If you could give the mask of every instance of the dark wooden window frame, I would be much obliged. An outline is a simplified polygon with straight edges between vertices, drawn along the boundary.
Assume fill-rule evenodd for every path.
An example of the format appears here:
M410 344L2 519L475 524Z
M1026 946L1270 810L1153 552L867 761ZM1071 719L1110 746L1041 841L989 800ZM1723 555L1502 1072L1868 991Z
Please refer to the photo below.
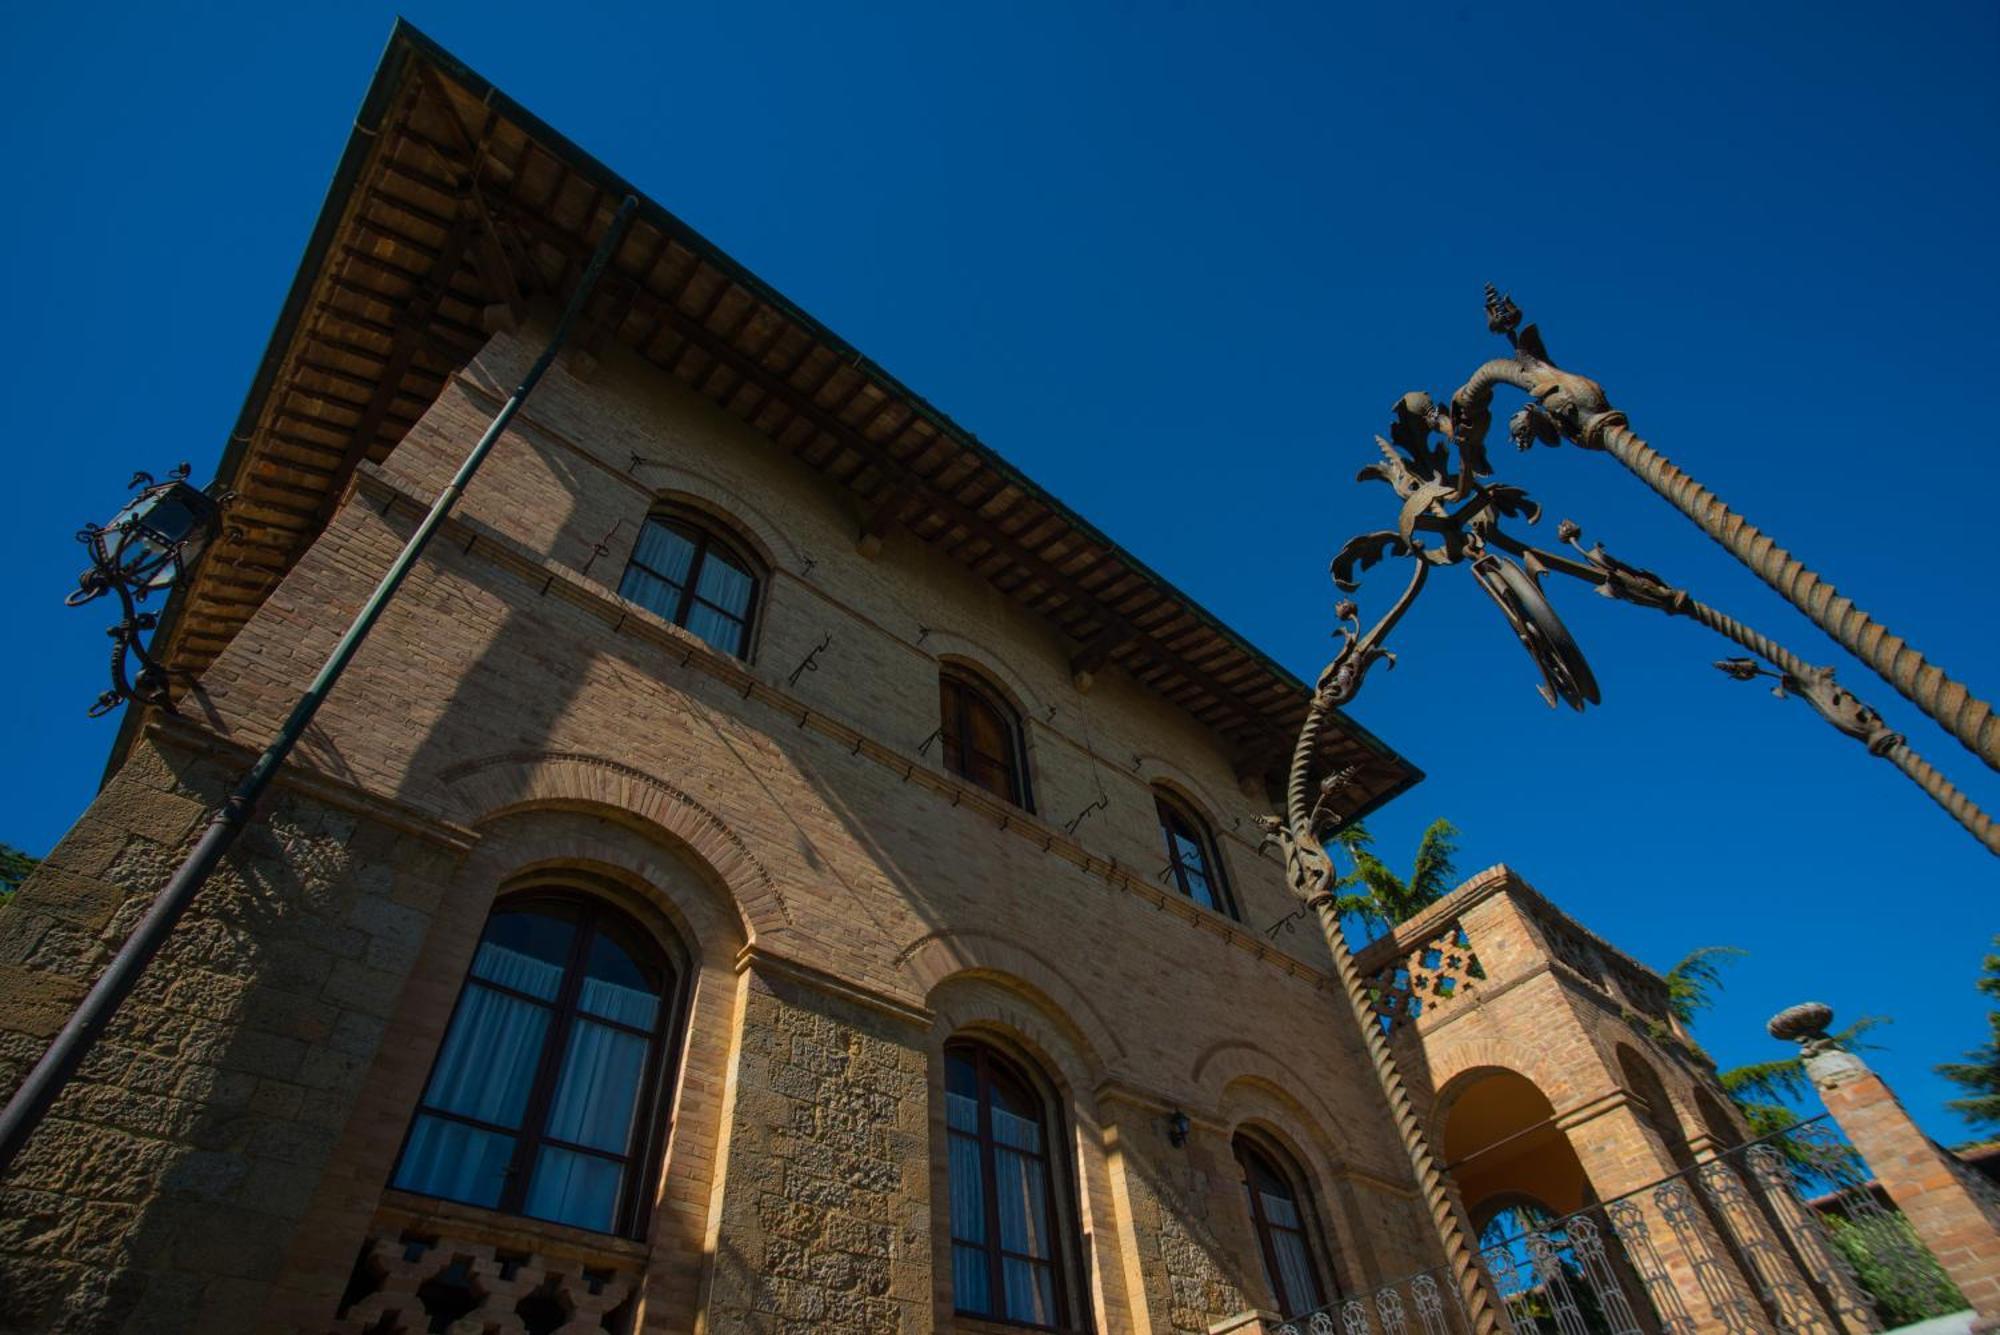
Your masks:
M653 510L641 524L657 523L692 542L695 548L677 606L667 619L684 630L696 602L733 622L737 615L701 597L695 591L710 550L719 551L747 574L751 582L750 596L743 616L740 649L731 655L750 662L759 605L765 583L763 563L751 558L744 547L700 514L678 509ZM658 581L670 585L681 583L640 561L636 540L632 556L628 559L627 570L636 567Z
M1260 1139L1240 1133L1232 1140L1232 1150L1243 1175L1243 1185L1267 1275L1283 1317L1297 1317L1327 1304L1340 1302L1342 1295L1337 1280L1329 1284L1329 1268L1323 1260L1315 1225L1316 1213L1302 1175L1287 1155ZM1285 1292L1284 1281L1272 1235L1275 1230L1300 1236L1318 1291L1316 1304L1295 1307L1293 1297ZM1269 1174L1287 1187L1301 1224L1297 1229L1273 1223L1266 1217L1249 1158L1260 1159Z
M995 794L1032 814L1034 810L1032 787L1029 776L1024 728L1021 717L998 691L972 672L949 665L940 671L940 738L947 770L986 791L993 791L970 774L964 757L976 750L971 743L970 713L963 705L967 698L995 714L1008 738L1010 754L1003 758L1007 766L1010 792ZM945 693L958 692L961 702L957 712L957 735L949 735L951 720L942 706ZM959 762L953 763L954 751Z
M1008 1257L1050 1267L1056 1321L1046 1326L995 1312L978 1312L960 1308L955 1285L953 1295L954 1314L998 1324L1041 1330L1070 1330L1065 1261L1067 1241L1057 1200L1060 1181L1053 1152L1057 1128L1049 1100L1041 1086L1022 1065L979 1040L958 1039L945 1044L946 1060L956 1053L969 1056L978 1080L979 1131L976 1137L946 1125L947 1145L952 1137L976 1140L979 1157L986 1243L958 1238L951 1230L949 1156L947 1152L947 1204L945 1214L948 1245L954 1250L961 1245L982 1250L987 1258L988 1288L996 1307L1004 1306L1004 1259ZM1006 1251L1001 1244L996 1146L991 1120L991 1071L995 1065L1036 1100L1042 1136L1041 1162L1044 1182L1044 1227L1049 1243L1047 1259ZM950 1090L948 1072L944 1089Z
M494 917L503 913L537 913L569 919L577 928L563 966L563 979L552 1001L473 976L470 961L424 1086L426 1092L468 989L480 986L552 1011L518 1130L424 1104L421 1091L396 1157L392 1180L399 1171L420 1117L428 1116L515 1139L499 1201L492 1206L458 1203L560 1227L583 1227L525 1214L523 1209L537 1151L544 1145L622 1164L618 1200L613 1211L611 1234L643 1240L648 1219L641 1207L645 1193L636 1188L656 1175L665 1145L668 1076L677 1065L689 974L686 961L666 949L628 914L587 894L544 890L513 894L495 902L480 930L481 944ZM578 1017L647 1040L648 1048L625 1154L620 1155L548 1136L544 1131L571 1030ZM647 1031L578 1009L588 950L603 923L615 923L623 936L643 942L664 977L654 1028Z
M1173 838L1175 824L1184 827L1184 833L1199 849L1205 865L1201 869L1217 902L1216 909L1229 918L1241 920L1222 863L1219 849L1209 824L1186 802L1170 791L1156 786L1153 791L1164 844L1176 887L1185 898L1195 899L1178 849Z

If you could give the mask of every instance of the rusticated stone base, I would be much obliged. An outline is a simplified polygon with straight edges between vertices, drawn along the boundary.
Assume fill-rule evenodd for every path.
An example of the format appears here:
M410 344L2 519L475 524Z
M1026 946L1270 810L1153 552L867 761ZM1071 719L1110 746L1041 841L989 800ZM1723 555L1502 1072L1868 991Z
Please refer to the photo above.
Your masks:
M926 1057L922 1021L840 999L773 967L754 965L744 979L743 1020L725 1152L725 1195L708 1318L714 1330L856 1335L929 1329L932 1302Z
M205 888L0 1188L0 1330L30 1332L249 1328L376 1050L386 1017L414 961L452 856L450 849L317 799L281 792ZM0 915L0 1090L12 1091L198 835L234 767L145 742Z

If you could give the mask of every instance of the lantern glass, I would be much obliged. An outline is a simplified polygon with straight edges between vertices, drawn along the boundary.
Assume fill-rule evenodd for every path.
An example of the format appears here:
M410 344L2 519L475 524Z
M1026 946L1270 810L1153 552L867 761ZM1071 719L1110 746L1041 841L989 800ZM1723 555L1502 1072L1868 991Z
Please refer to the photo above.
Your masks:
M171 586L183 566L193 564L212 536L220 508L205 492L179 481L150 488L121 509L106 526L104 537L106 556L132 586L143 591Z

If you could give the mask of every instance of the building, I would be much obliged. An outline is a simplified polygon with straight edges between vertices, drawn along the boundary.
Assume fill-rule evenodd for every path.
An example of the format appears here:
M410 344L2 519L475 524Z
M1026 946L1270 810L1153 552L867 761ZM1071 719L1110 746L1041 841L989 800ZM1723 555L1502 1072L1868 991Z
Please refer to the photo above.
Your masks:
M200 900L0 1191L0 1317L14 1330L1203 1330L1247 1312L1300 1313L1437 1268L1440 1247L1321 945L1265 930L1294 907L1255 831L1305 709L1306 688L1000 458L660 208L645 206L568 355L517 421L322 713L261 822ZM265 741L540 343L625 183L406 26L392 40L223 464L239 528L174 596L160 641L189 684L175 712L131 713L103 792L0 917L0 1076L18 1081L256 747ZM1468 1207L1529 1193L1555 1213L1665 1175L1741 1129L1712 1119L1713 1072L1659 1021L1659 980L1575 928L1503 871L1476 881L1368 957L1404 1057L1457 1063L1421 1096L1448 1157L1521 1170ZM1326 742L1357 817L1421 777L1387 745L1347 721ZM1484 976L1441 962L1466 941Z

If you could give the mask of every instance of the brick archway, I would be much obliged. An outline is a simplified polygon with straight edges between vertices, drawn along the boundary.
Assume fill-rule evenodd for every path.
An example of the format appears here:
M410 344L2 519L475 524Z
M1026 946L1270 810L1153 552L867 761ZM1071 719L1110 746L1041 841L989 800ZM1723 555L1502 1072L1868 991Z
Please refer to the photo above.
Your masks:
M947 981L967 977L989 978L1039 1001L1038 1009L1072 1034L1078 1051L1089 1059L1099 1080L1122 1060L1126 1051L1106 1019L1081 989L1042 955L1005 937L985 931L963 929L934 931L910 942L897 954L897 962L919 994L929 999Z
M749 942L792 925L792 915L776 880L739 835L716 813L672 782L625 764L586 752L510 752L453 765L438 776L453 818L474 826L523 807L592 807L632 817L682 843L719 878L737 904Z

